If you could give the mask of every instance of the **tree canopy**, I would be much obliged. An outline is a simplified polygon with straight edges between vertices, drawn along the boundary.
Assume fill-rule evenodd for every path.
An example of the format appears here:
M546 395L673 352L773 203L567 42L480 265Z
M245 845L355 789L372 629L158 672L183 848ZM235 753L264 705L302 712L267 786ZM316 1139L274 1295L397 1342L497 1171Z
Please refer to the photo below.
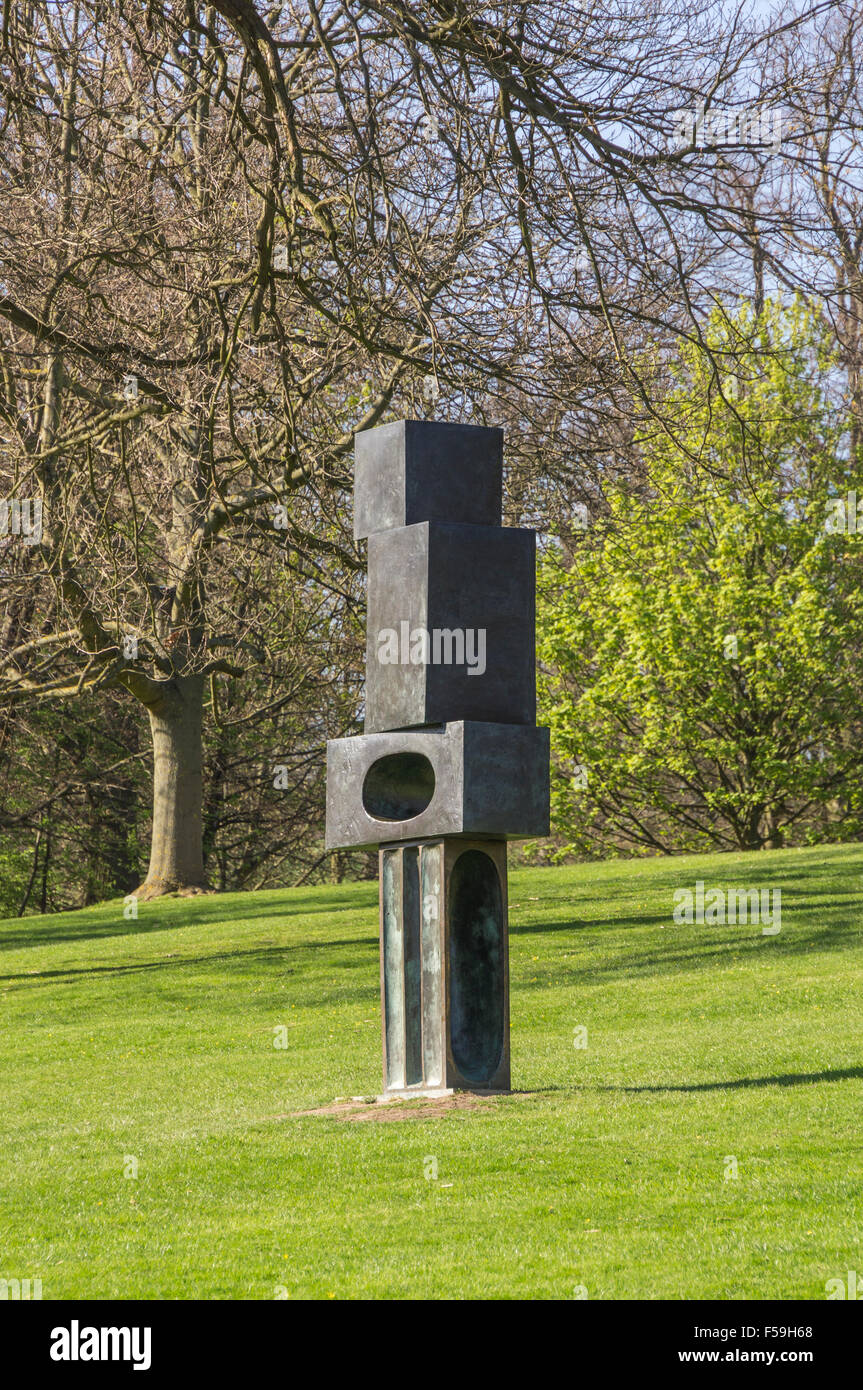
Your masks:
M852 422L835 380L832 344L815 315L800 301L787 310L770 301L759 315L746 305L732 318L716 310L708 328L712 356L682 343L665 409L677 422L672 435L657 430L638 440L651 482L646 489L611 488L607 509L570 550L552 543L541 566L539 637L541 704L553 732L555 821L566 846L585 852L636 847L644 851L768 846L811 833L851 837L863 826L862 649L858 636L863 609L863 543L846 495L863 491L860 459L849 452ZM712 363L726 354L734 367L717 383Z

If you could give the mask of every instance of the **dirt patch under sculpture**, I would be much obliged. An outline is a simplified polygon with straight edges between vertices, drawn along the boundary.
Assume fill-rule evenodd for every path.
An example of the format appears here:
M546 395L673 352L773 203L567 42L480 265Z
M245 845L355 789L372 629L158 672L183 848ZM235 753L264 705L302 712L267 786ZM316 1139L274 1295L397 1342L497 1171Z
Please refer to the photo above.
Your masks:
M483 1096L467 1093L457 1093L449 1096L424 1099L394 1100L380 1101L358 1097L344 1100L337 1100L328 1105L314 1109L294 1112L278 1118L318 1117L351 1122L383 1122L436 1119L455 1111L486 1109L493 1107L501 1097Z

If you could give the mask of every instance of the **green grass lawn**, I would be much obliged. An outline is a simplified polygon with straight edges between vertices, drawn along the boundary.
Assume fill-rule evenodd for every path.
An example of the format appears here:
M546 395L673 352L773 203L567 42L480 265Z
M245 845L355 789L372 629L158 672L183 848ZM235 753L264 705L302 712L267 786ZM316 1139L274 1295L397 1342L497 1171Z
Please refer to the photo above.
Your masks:
M825 1298L825 1281L863 1267L863 846L518 871L511 876L512 1059L515 1094L475 1110L385 1124L291 1114L346 1096L376 1094L381 1084L376 884L142 903L138 922L124 920L120 902L77 913L0 922L0 993L4 1049L0 1178L0 1278L42 1278L43 1298L227 1298L474 1297L571 1298L581 1285L590 1299ZM672 926L672 893L700 878L710 885L781 887L782 931L767 938L758 926ZM577 1027L587 1027L587 1048L574 1047Z

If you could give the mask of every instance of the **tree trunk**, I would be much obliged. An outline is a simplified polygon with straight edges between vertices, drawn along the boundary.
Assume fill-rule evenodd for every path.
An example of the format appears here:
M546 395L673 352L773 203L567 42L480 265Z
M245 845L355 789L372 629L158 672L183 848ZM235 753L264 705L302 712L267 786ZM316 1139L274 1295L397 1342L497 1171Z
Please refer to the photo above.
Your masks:
M781 849L784 845L784 835L778 825L778 817L774 808L768 808L765 814L765 831L763 848L768 849Z
M147 900L170 892L191 893L207 891L208 886L204 877L202 821L203 760L202 735L204 679L198 675L173 679L156 706L149 709L154 756L153 821L150 862L146 880L136 891L137 898Z

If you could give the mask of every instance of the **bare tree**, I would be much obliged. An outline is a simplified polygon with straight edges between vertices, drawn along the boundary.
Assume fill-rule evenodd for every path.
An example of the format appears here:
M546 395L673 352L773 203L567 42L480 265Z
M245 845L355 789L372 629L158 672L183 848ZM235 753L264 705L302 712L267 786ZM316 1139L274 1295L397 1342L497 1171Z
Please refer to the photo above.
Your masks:
M863 41L863 7L858 0L840 0L810 19L804 33L806 61L801 60L801 46L783 31L770 42L766 76L772 88L780 93L789 130L794 135L794 150L784 178L758 194L763 213L762 242L764 263L778 283L786 285L804 279L836 339L855 423L851 452L857 458L863 441L863 149L863 72L860 58Z
M572 486L573 463L600 480L628 428L622 403L636 397L649 412L665 346L679 333L697 336L706 294L697 273L719 245L753 243L752 217L722 196L684 110L734 96L764 37L721 6L587 4L581 11L547 3L293 3L31 0L3 10L0 253L0 465L5 495L42 505L42 534L8 538L2 573L11 618L0 653L0 691L11 702L120 690L147 712L153 743L154 800L151 860L141 896L204 889L202 746L205 699L216 677L236 677L259 659L255 613L239 614L237 556L257 537L280 549L300 596L316 588L351 606L361 562L343 523L353 433L393 414L506 419L515 469L511 506L530 505L530 484ZM613 425L596 438L597 418Z

